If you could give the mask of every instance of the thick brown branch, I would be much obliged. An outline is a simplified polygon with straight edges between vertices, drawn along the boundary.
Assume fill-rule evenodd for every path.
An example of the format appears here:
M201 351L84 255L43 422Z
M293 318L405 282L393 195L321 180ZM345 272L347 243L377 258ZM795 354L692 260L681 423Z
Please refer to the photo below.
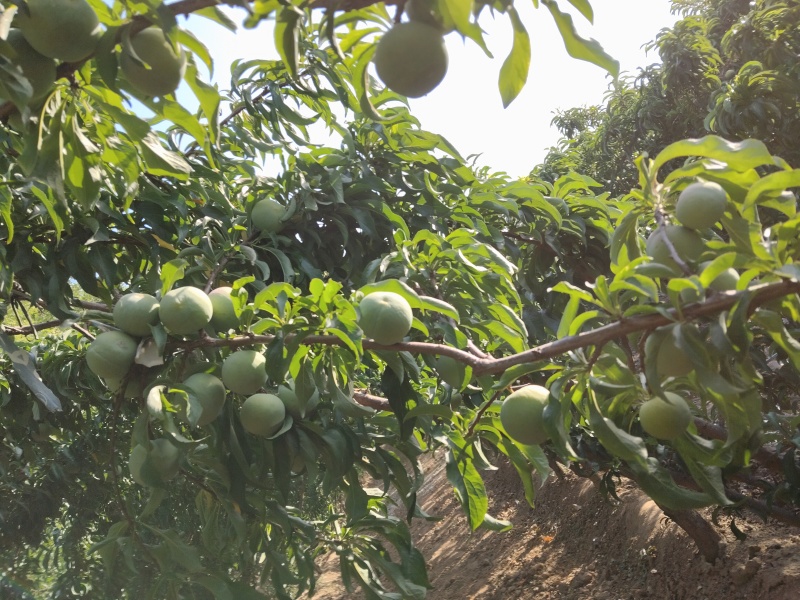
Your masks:
M384 411L391 411L391 407L388 400L382 397L372 395L368 393L360 391L355 391L352 398L359 404L379 410Z

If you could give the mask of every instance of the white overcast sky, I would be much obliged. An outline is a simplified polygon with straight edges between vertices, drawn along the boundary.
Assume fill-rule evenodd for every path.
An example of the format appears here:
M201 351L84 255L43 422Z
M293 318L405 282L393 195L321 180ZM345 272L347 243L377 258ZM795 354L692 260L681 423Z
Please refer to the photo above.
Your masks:
M511 46L511 26L505 14L493 17L485 10L480 22L486 33L487 45L495 57L491 60L471 41L464 42L456 33L446 36L450 68L444 82L426 97L411 101L411 110L425 129L444 135L464 155L481 154L478 164L505 171L514 176L523 176L538 163L559 137L550 124L556 110L601 103L611 78L599 67L569 57L549 12L543 7L535 11L532 2L515 2L531 38L533 56L527 85L510 107L503 109L497 85L499 70ZM620 61L622 70L631 73L658 60L656 53L647 54L642 46L654 39L659 30L674 23L669 0L594 0L595 24L590 24L564 1L561 9L571 12L580 34L597 39L610 55ZM223 90L229 86L229 64L236 58L277 59L270 22L263 23L255 30L240 28L236 35L193 15L186 26L206 44L215 60L214 80ZM229 13L235 22L241 22L245 12L238 10Z

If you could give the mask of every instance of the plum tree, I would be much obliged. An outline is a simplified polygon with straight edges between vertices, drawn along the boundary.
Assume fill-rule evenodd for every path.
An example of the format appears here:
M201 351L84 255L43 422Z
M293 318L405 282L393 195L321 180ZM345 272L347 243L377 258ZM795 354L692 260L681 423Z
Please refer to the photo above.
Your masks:
M439 85L446 75L448 66L448 57L441 30L426 23L415 21L395 24L381 39L376 50L374 60L377 73L386 86L395 92L411 98L417 98L428 94Z
M135 339L125 333L118 331L108 331L99 334L89 347L86 353L86 360L89 367L98 377L114 380L122 379L128 372L134 361L138 345Z
M153 295L141 293L130 293L121 297L113 307L113 316L115 325L125 332L133 336L143 336L150 335L151 331L150 326L158 324L159 320L159 302Z
M393 29L396 19L380 4L256 3L246 25L274 19L277 59L237 61L224 93L205 79L216 56L192 27L176 30L175 19L198 10L205 19L231 25L213 1L93 4L108 33L89 58L57 66L63 81L43 103L27 106L31 88L6 44L0 82L6 102L0 123L4 185L0 188L0 517L10 534L0 541L3 562L40 596L69 597L78 588L120 598L134 591L153 597L302 596L318 584L317 558L329 551L341 557L341 575L369 597L424 597L430 582L405 520L391 516L393 498L407 516L419 514L423 454L444 455L447 476L471 530L509 526L493 513L481 475L488 462L509 461L531 505L552 464L591 465L591 476L624 477L673 514L729 504L730 485L744 470L768 484L776 515L793 514L800 488L784 471L796 451L794 391L800 384L797 332L800 215L789 191L800 179L788 160L769 151L783 136L732 141L713 136L674 139L632 161L642 140L611 140L603 168L515 177L477 165L412 116L407 100L371 77L379 31ZM130 34L149 25L170 31L186 56L186 93L155 99L134 89L118 67ZM690 179L718 181L728 194L724 217L701 233L673 222L674 191ZM514 30L509 56L500 68L498 88L506 105L523 87L533 47L514 2L492 5ZM554 18L571 51L615 72L614 60L576 32L572 19L589 4L552 0L536 14ZM695 428L659 432L648 424L649 399L677 392L701 406ZM435 45L449 28L485 47L481 10L438 0L421 6L437 19ZM745 24L781 21L787 40L800 43L791 10L775 3ZM704 289L723 264L742 272L734 293L700 295ZM671 92L660 98L682 116L699 99L695 89L672 80L697 74L678 68L662 74L692 102L676 107ZM141 316L125 318L133 289L160 296L159 323L152 320L152 300ZM685 264L672 266L652 231L668 236ZM790 126L798 94L788 92L777 105ZM577 118L575 135L560 148L597 139ZM217 327L213 315L229 314L228 296L242 318ZM127 319L141 326L142 341L108 327L130 328ZM237 290L235 300L221 291L217 302L203 292L221 286ZM734 77L735 85L750 85L752 62ZM9 130L1 120L26 117L25 127ZM643 248L674 269L670 273L642 255ZM315 126L332 134L330 143L311 138ZM726 41L747 57L736 29ZM797 64L786 61L778 87ZM729 126L750 118L734 110ZM48 559L58 573L39 570ZM684 522L705 523L698 512ZM697 290L690 305L680 295Z
M18 12L14 22L19 27L28 43L38 52L46 57L66 62L75 62L84 59L94 52L103 32L97 15L86 0L28 0Z
M643 429L652 436L664 440L672 440L685 432L692 418L691 411L685 400L678 394L671 392L664 392L663 397L653 397L642 404L639 409L639 418Z
M149 446L138 444L132 449L129 459L129 471L134 481L142 486L151 487L159 487L176 476L180 469L181 454L177 447L168 440L163 438L159 438L149 442Z
M210 322L213 315L213 305L207 294L200 289L189 286L185 286L171 290L164 295L159 305L159 318L166 329L171 333L177 335L188 335L194 333L203 328Z
M686 227L693 229L704 229L712 226L719 221L725 211L727 200L726 192L719 184L709 181L699 181L691 184L682 190L676 203L675 214L678 220Z
M206 373L195 373L183 381L183 385L194 393L201 406L201 412L196 421L196 426L201 427L206 426L215 420L222 410L225 402L227 392L223 383L220 379L213 375Z
M14 61L20 68L32 87L31 103L35 103L43 98L52 88L56 80L56 62L51 58L46 57L35 50L27 41L19 29L11 29L8 34L7 41L16 54Z
M459 389L464 382L465 372L465 366L460 362L448 356L442 356L436 360L436 369L442 380L450 385L454 388Z
M682 260L690 263L697 262L706 247L702 239L693 229L675 225L668 225L662 228L655 229L646 240L646 252L655 262L670 267L675 273L680 272L680 267L674 259L666 242L665 237L669 240Z
M130 46L123 46L119 59L120 68L127 81L135 91L145 96L164 96L172 93L179 87L186 65L186 58L182 49L176 50L161 28L151 26L130 37Z
M267 198L258 201L254 205L251 212L251 219L254 227L260 231L271 233L275 233L281 230L284 224L283 219L286 213L285 207L276 200L272 198Z
M213 290L208 294L212 304L213 312L211 320L211 324L214 329L219 332L225 332L239 328L239 319L236 314L231 296L232 288L227 286L223 286Z
M252 350L240 350L232 353L223 361L221 374L223 382L226 388L236 393L245 395L253 394L263 387L267 380L266 365L266 359L263 354Z
M510 437L524 445L543 444L549 437L543 423L543 411L549 397L549 389L538 385L529 385L521 388L508 395L503 402L500 413L500 419L504 428Z
M373 339L381 345L390 345L401 341L410 331L413 320L413 313L408 301L398 294L391 292L373 292L363 298L359 304L360 317L358 322L365 335Z
M286 412L284 404L278 396L270 394L259 393L248 397L243 404L240 411L240 418L243 428L251 434L268 437L273 435L281 428L286 416Z

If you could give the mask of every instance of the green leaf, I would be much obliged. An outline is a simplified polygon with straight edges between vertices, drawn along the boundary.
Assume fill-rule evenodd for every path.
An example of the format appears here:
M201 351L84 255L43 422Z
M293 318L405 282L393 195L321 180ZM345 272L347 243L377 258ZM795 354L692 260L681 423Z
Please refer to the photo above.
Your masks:
M418 296L419 304L418 308L427 311L435 312L446 316L453 319L457 324L459 321L459 315L457 310L450 304L442 300L441 300L427 296Z
M61 402L55 395L42 381L35 369L34 362L30 354L20 348L14 343L13 339L4 333L0 332L0 348L9 358L13 368L25 384L50 412L60 412L62 408Z
M702 157L717 160L728 164L728 166L738 171L746 171L760 166L775 164L774 159L763 142L756 140L750 139L739 142L731 142L717 136L711 135L696 139L682 140L669 145L658 154L653 163L653 171L657 172L665 163L680 157Z
M140 148L149 173L156 176L170 176L180 180L187 180L192 171L191 167L186 160L177 153L167 150L163 145L155 133L150 132L142 139Z
M446 470L447 478L454 487L457 496L468 519L470 527L474 531L483 523L488 509L488 500L482 478L477 470L468 458L456 461L452 448L447 454Z
M419 295L410 287L405 283L396 279L388 279L363 286L358 290L365 295L378 291L385 292L393 292L403 297L409 304L412 308L423 309L423 303ZM430 304L431 309L435 307L435 304Z
M288 5L281 10L276 19L276 23L274 32L275 46L279 53L284 64L293 78L297 78L299 69L298 47L299 41L298 41L300 29L304 17L304 13L296 7Z
M163 530L151 526L144 523L140 524L145 527L164 541L169 551L170 558L190 572L195 573L202 570L199 554L196 548L183 541L177 532L171 529Z
M606 70L616 79L619 75L619 62L606 53L598 42L592 39L587 40L578 35L571 16L561 11L553 0L542 0L543 4L548 8L555 21L569 54L574 58L592 63Z
M604 448L613 455L629 463L642 465L647 458L647 450L644 440L630 434L616 426L614 422L607 418L603 417L592 392L589 392L592 398L589 403L590 423L593 431Z
M518 95L526 83L531 59L531 49L529 35L513 5L508 7L508 13L514 30L512 50L501 67L499 77L499 88L504 108L507 108Z
M164 295L171 290L175 283L184 277L185 271L189 264L186 260L178 258L180 259L174 259L166 263L162 266L160 277L162 282L161 294Z
M572 323L577 315L580 306L581 300L577 295L572 295L569 300L564 310L557 332L557 338L564 338L568 333Z

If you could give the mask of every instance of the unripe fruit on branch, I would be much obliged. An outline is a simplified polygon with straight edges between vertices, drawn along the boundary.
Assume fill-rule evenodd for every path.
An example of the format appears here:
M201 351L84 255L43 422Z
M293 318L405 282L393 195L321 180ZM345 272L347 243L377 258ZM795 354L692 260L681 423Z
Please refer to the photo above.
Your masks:
M277 201L271 198L267 198L256 202L251 212L251 220L255 228L262 232L275 233L281 230L284 224L282 220L286 212L286 208Z
M202 413L195 423L200 427L207 425L214 421L221 411L225 402L226 394L226 390L222 381L218 378L212 375L204 373L196 373L184 380L183 385L192 391L202 407Z
M118 380L122 379L133 365L138 345L137 341L125 333L118 331L110 331L99 334L89 347L86 354L87 363L91 371L100 377L105 379Z
M203 328L210 322L213 314L213 306L207 294L198 288L190 287L180 287L167 292L161 300L159 308L159 315L162 323L169 332L176 335L186 335L194 333Z
M131 293L122 296L113 308L113 316L115 325L128 334L141 337L151 334L150 325L156 325L159 321L159 302L154 296L142 293Z
M664 392L664 397L655 397L643 403L639 410L639 416L642 427L647 433L659 439L666 440L671 440L682 434L690 424L692 417L690 408L680 395L670 392Z
M688 185L680 194L676 206L675 214L677 218L684 226L694 229L704 229L712 226L720 220L724 213L727 201L727 196L725 191L719 184L708 181L701 181Z
M283 403L287 412L295 419L300 419L304 417L304 407L301 406L299 399L294 391L289 387L281 385L278 389L276 394Z
M182 79L186 64L186 57L181 49L176 50L160 28L152 26L139 32L130 38L130 46L136 56L132 55L129 49L123 47L119 61L120 67L126 79L135 90L145 96L163 96L174 92L178 87Z
M150 442L150 449L142 445L137 445L132 449L129 460L129 468L132 478L141 485L148 487L157 487L176 476L179 471L181 452L168 439L160 438Z
M267 378L265 357L261 353L251 350L240 350L232 353L223 361L222 370L222 380L226 388L235 393L246 395L256 393L266 382Z
M694 230L676 225L668 225L663 228L658 228L650 234L646 242L646 252L655 262L670 267L676 274L681 270L672 256L664 239L664 233L671 242L680 258L687 263L696 262L705 249L704 241Z
M648 358L655 353L656 371L660 378L673 377L679 377L687 375L695 368L689 357L676 345L670 326L655 331L648 338L645 344L645 353Z
M362 299L359 305L359 309L361 316L358 322L365 335L383 345L389 345L401 342L410 330L413 320L413 314L410 304L401 296L393 292L373 292Z
M21 6L15 18L15 23L21 30L29 44L38 52L44 56L66 62L76 62L84 59L94 52L102 33L98 17L86 0L27 0L27 9Z
M412 98L416 98L426 95L439 85L446 74L448 65L448 57L442 33L438 28L422 22L411 21L397 24L380 39L373 59L379 77L388 88L397 93Z
M456 389L460 389L464 380L466 366L464 364L449 356L443 356L436 360L436 369L441 379L446 383Z
M715 277L713 281L709 284L709 288L716 291L730 291L736 289L740 277L738 272L732 268L728 268ZM700 266L704 269L711 263L705 262Z
M234 309L233 301L231 297L232 287L221 287L213 290L209 293L209 297L212 303L213 309L211 324L214 329L219 332L226 332L232 329L239 329L239 320Z
M7 41L16 53L13 62L20 68L32 87L32 95L29 103L34 103L44 97L52 88L56 80L56 61L43 55L35 50L27 41L19 29L10 29Z
M544 427L543 418L543 411L547 403L549 395L548 389L538 385L528 385L514 392L505 398L501 406L500 417L501 422L508 435L517 442L528 445L540 444L546 441L549 436Z
M240 413L240 419L243 427L247 432L260 436L269 437L276 433L282 426L286 416L286 411L283 403L279 397L271 394L260 393L251 396L243 403Z

